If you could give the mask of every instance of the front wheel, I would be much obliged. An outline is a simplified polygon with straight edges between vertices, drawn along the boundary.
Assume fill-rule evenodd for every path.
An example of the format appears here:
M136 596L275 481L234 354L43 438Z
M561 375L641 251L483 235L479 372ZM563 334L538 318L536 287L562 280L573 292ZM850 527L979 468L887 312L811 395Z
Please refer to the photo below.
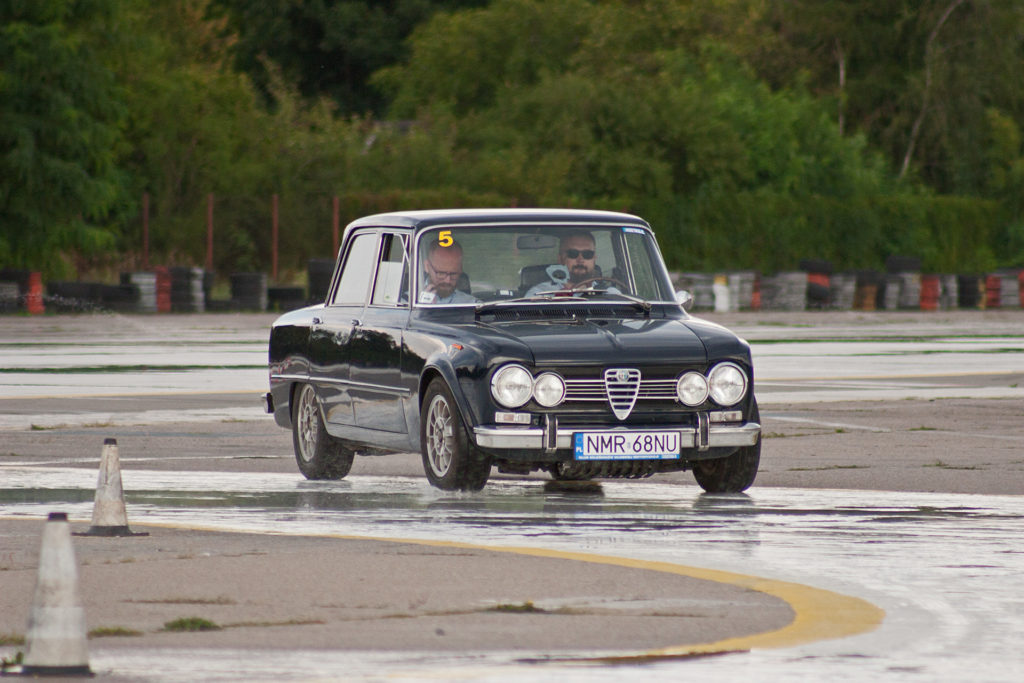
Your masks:
M736 493L744 491L752 485L756 477L759 465L761 441L760 435L753 446L742 447L730 456L696 462L693 467L693 474L698 484L708 493ZM759 410L754 401L748 421L759 422Z
M293 406L292 422L293 446L298 466L303 475L308 479L314 480L331 479L341 479L349 473L354 459L355 452L327 433L314 387L308 383L299 386Z
M435 378L429 385L421 407L420 424L420 436L421 452L426 475L431 485L444 490L458 490L477 491L483 488L489 476L491 465L490 457L475 448L469 439L465 425L451 391L442 378Z

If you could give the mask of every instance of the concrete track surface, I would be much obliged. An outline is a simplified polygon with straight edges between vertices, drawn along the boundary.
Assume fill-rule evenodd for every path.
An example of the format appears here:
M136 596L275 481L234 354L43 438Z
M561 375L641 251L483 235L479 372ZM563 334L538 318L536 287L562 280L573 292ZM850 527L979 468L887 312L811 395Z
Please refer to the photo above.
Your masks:
M688 473L569 490L552 488L541 475L525 479L497 476L480 495L450 495L429 489L416 454L358 458L350 476L341 482L304 482L294 467L289 434L260 412L269 315L131 316L103 315L0 319L0 656L13 655L29 609L41 521L51 509L67 510L76 528L87 527L101 443L110 436L119 443L131 524L150 536L119 539L75 538L89 627L138 631L136 636L90 638L93 669L111 680L376 678L390 677L497 680L714 677L884 679L1018 680L1024 672L1021 550L1016 547L1024 517L1024 312L991 311L944 313L780 313L707 315L752 341L765 434L761 473L747 496L701 495ZM161 625L182 616L201 616L226 627L218 631L173 634Z

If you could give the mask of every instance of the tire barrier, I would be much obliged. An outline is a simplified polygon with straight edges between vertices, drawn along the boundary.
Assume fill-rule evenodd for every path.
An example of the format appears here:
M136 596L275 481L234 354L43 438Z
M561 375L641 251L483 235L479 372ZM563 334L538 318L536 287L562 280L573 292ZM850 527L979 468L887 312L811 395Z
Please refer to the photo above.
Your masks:
M170 271L168 267L158 267L154 270L156 277L157 312L162 313L166 313L171 312L172 308L171 298L172 286Z
M829 307L838 310L849 310L853 309L856 295L857 275L852 273L842 273L830 275L829 294Z
M306 303L305 289L301 287L281 286L272 286L267 288L267 297L268 307L270 310L282 312L293 310L304 307Z
M958 308L971 309L983 308L985 301L982 295L984 291L984 281L979 275L957 275L958 299Z
M45 312L42 277L40 272L36 271L9 269L0 269L0 283L14 284L17 288L17 294L13 294L13 290L10 286L6 287L3 299L0 303L0 311L4 311L11 307L15 310L24 311L32 315L37 315Z
M880 281L880 275L875 271L860 271L855 274L855 288L853 302L853 310L872 311L877 310L878 293Z
M335 264L334 259L328 259L319 258L315 259L310 259L307 264L308 288L308 297L307 301L310 303L320 303L324 302L328 293L330 286Z
M21 297L20 290L16 282L0 281L0 313L13 313L19 311L21 306Z
M938 310L941 287L940 279L938 275L922 275L920 278L920 306L921 310L932 311Z
M756 288L758 277L757 273L750 271L730 272L727 277L732 310L754 310L754 293Z
M946 275L939 275L940 286L939 303L939 308L943 310L953 309L958 307L959 293L959 287L957 275L944 274Z
M714 276L706 273L672 272L670 276L674 289L689 291L693 298L688 310L700 311L713 310L715 303L713 288Z
M154 313L158 311L157 300L157 274L154 272L134 272L130 273L122 273L120 277L122 285L134 285L138 291L138 298L135 311L147 313Z
M754 271L735 271L723 273L669 272L675 290L688 290L693 298L688 310L726 312L749 310L797 311L820 308L867 311L882 310L1016 309L1024 307L1024 268L981 274L939 274L910 271L881 273L869 270L836 274L828 261L804 260L800 264L817 272L792 271L763 276ZM52 281L45 284L46 293L43 297L40 272L0 269L0 313L56 311L66 313L101 312L137 312L144 313L224 311L288 311L303 307L318 298L307 296L303 287L283 285L268 287L266 273L237 273L230 276L232 298L218 301L210 298L214 273L198 268L175 268L157 267L145 272L120 273L120 285L74 281ZM319 267L311 260L309 292L322 298L330 285L332 262L321 258ZM919 260L902 257L888 261L890 267L913 265Z
M801 311L807 309L808 280L805 272L783 272L775 275L761 278L761 310L792 311Z
M231 297L233 302L239 309L244 310L266 311L268 307L267 277L265 273L235 273L230 276L231 290Z
M205 311L204 272L202 268L180 267L170 267L171 283L171 312L201 313Z

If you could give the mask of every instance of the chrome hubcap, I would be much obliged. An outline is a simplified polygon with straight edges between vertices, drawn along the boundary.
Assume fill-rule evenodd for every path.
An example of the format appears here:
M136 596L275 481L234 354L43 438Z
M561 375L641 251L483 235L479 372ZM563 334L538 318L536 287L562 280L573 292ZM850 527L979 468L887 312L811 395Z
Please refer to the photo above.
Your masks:
M318 420L315 392L311 386L307 385L302 388L298 409L298 431L300 451L300 455L305 462L310 462L315 454L317 434L319 425Z
M427 459L433 474L439 477L445 476L451 467L453 455L452 448L453 429L452 424L452 416L449 405L443 396L438 395L434 397L428 408L426 424L426 439Z

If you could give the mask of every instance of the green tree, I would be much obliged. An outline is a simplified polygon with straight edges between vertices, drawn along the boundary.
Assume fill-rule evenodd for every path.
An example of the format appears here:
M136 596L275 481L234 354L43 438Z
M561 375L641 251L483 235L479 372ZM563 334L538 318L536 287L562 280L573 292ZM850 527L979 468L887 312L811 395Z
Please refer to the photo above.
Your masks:
M123 200L125 179L115 163L121 146L125 95L102 56L118 20L117 0L41 0L37 2L0 1L0 260L23 267L60 271L62 264L61 256L69 252L94 253L115 243L115 233L106 221Z
M237 67L249 75L267 96L271 96L271 75L266 62L276 64L286 78L296 83L301 96L312 99L327 97L333 99L341 112L347 114L379 113L387 106L382 96L367 85L368 78L375 71L405 57L404 40L415 27L436 12L483 5L487 0L273 0L214 0L213 11L229 17L228 31L238 37L233 49Z

